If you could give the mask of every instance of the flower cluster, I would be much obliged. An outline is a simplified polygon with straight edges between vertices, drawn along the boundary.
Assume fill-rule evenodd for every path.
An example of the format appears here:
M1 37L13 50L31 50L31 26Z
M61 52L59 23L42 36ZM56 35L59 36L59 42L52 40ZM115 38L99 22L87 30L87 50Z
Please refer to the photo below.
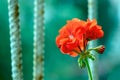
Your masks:
M62 53L71 55L71 56L75 57L80 53L84 52L86 49L86 47L89 41L98 39L99 38L103 37L104 33L101 27L102 26L97 25L97 21L95 19L91 20L88 19L87 21L80 20L76 18L73 19L66 22L68 23L62 27L59 31L59 35L56 38L56 43L58 47ZM104 48L100 49L98 49L95 51L100 50L100 52L103 52L104 50Z

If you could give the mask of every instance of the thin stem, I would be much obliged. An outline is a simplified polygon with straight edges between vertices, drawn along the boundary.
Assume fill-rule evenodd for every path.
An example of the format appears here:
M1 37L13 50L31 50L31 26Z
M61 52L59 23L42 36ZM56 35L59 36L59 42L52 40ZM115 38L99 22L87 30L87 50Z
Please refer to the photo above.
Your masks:
M80 50L80 52L83 52L81 48L80 47L79 45L78 47Z
M88 49L87 52L89 52L93 50L95 50L95 48L90 48L92 49Z
M89 80L93 80L91 71L88 61L87 57L85 60L88 73L89 77Z
M86 38L84 33L83 35L83 40L84 52L86 49Z

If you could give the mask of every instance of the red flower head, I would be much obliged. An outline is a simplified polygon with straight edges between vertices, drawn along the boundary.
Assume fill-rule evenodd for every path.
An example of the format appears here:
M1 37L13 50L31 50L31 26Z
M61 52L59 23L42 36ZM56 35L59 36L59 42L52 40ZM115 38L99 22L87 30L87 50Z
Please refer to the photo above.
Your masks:
M59 34L56 38L56 43L57 45L60 49L62 53L67 54L68 54L74 57L78 55L78 53L79 53L84 50L85 50L85 48L87 44L88 40L86 39L94 40L98 38L101 38L103 35L103 31L102 31L100 26L98 26L96 20L91 20L93 21L87 20L87 22L80 20L76 18L75 18L69 21L67 21L67 23L64 27L59 30Z

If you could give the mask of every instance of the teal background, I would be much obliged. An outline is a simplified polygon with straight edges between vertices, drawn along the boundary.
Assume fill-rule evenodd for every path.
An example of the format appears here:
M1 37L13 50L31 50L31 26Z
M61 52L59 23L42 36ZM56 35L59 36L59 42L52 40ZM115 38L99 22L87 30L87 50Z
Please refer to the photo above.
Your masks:
M55 42L55 38L58 34L58 30L66 23L66 20L70 20L75 17L84 20L88 19L87 18L87 0L45 0L45 66L45 80L88 80L88 76L86 70L87 69L80 69L78 66L77 61L77 57L75 58L70 57L72 56L67 55L63 55L56 46ZM103 44L107 47L103 55L99 55L99 65L98 63L99 69L99 79L102 80L120 80L120 75L119 77L120 71L120 57L119 59L120 53L119 51L120 47L120 36L119 38L120 32L120 12L119 5L120 1L118 0L98 0L98 24L102 26L105 33L104 38L100 39L98 44ZM24 80L32 80L33 64L33 12L34 7L33 0L19 0L20 23L21 29L22 44L23 62L23 66ZM0 80L12 80L11 75L11 69L10 44L9 37L10 39L9 32L8 11L8 5L7 0L0 0Z

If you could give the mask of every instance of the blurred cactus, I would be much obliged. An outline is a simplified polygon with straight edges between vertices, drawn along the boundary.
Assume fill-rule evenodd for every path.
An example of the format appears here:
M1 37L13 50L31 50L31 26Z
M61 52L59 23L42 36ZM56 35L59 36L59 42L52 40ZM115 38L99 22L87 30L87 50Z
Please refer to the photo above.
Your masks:
M44 80L44 0L35 0L34 3L34 53L33 58L34 56L33 67L33 80Z
M11 58L12 72L12 79L15 80L23 80L22 63L22 54L21 49L22 51L21 44L21 39L20 32L19 17L19 11L18 13L19 9L18 4L18 0L8 0L8 4L9 16L9 21L10 35L10 39L11 53Z
M97 11L98 13L97 8L98 8L97 1L99 0L88 0L88 18L91 19L95 19L93 18L97 19ZM95 56L96 60L93 61L89 60L90 66L92 72L93 80L98 80L98 54L94 53L96 52L91 51L91 53ZM89 48L96 47L97 43L97 41L91 41L89 44Z

